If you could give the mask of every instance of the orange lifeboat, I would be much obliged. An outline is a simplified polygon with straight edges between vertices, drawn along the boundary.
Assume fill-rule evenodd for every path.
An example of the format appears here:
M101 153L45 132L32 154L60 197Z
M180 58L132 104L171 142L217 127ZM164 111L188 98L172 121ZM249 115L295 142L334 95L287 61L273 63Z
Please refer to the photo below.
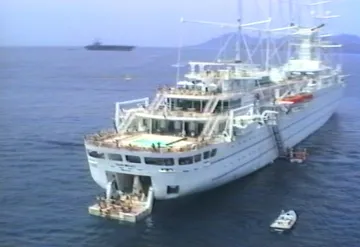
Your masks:
M302 103L312 100L313 96L312 94L308 93L301 93L296 95L284 97L280 99L280 102L286 102L291 104Z

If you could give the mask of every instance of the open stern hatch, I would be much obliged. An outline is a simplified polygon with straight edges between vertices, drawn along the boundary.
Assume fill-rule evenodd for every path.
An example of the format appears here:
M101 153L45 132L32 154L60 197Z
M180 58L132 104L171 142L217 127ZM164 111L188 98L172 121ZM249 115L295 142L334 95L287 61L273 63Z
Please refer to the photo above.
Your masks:
M292 229L292 228L296 222L297 218L297 215L295 211L294 210L290 210L286 212L283 209L280 214L274 221L270 226L270 228L276 231L283 231Z

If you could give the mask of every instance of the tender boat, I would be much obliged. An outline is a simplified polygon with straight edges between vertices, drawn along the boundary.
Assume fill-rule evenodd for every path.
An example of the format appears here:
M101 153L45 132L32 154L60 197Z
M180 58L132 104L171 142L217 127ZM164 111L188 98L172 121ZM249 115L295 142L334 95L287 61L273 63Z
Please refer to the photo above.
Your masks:
M294 149L290 149L289 154L289 159L291 163L303 163L307 158L308 154L306 149L300 150L295 150L294 152Z
M290 210L286 212L283 209L279 215L269 227L276 231L284 231L292 229L292 228L296 222L297 218L297 215L294 210Z
M284 97L280 100L278 101L285 103L294 104L303 103L309 101L313 99L313 95L309 93L300 93L300 94Z

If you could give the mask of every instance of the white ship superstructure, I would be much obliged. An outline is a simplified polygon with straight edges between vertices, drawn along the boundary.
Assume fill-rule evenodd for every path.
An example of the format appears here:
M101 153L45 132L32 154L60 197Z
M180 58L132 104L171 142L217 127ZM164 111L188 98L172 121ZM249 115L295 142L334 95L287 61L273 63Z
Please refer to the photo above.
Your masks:
M320 33L322 25L312 28L291 25L294 46L296 50L293 57L282 66L268 70L252 65L243 63L236 59L232 62L189 62L190 71L173 87L163 87L158 89L155 97L151 102L148 98L116 103L114 129L86 136L85 143L91 174L96 183L104 189L109 197L115 194L130 193L141 190L146 194L150 187L155 199L170 199L210 189L245 176L260 169L286 153L287 149L296 145L322 126L334 112L342 96L344 85L344 81L340 66L333 68L323 60L321 50L331 45L323 43ZM250 25L260 24L265 22L255 22ZM239 24L241 28L249 24Z

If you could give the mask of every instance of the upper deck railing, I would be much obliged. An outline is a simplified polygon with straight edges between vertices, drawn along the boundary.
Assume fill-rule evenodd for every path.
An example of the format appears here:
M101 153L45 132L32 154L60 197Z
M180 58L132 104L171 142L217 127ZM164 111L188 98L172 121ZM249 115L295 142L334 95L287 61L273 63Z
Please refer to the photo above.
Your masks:
M157 91L158 93L162 93L178 95L195 96L209 96L218 95L222 93L222 92L218 90L212 91L205 91L200 88L195 87L195 84L193 87L185 88L181 88L166 86L160 86Z
M186 152L200 149L204 147L216 143L216 138L209 139L205 140L205 138L196 138L186 137L186 141L192 142L189 144L179 146L175 146L157 147L156 145L153 147L146 147L129 144L129 142L126 142L127 139L138 135L144 134L144 132L128 132L122 135L117 133L113 130L102 130L97 133L85 136L84 141L86 145L90 145L98 147L110 148L115 149L121 149L130 151L147 152L163 153L182 152Z
M225 69L210 69L206 71L201 71L199 72L191 71L183 76L190 79L214 80L224 80L239 79L258 78L264 76L267 72L256 67L251 68L245 67L241 67L241 64L238 64L238 67L236 67Z

